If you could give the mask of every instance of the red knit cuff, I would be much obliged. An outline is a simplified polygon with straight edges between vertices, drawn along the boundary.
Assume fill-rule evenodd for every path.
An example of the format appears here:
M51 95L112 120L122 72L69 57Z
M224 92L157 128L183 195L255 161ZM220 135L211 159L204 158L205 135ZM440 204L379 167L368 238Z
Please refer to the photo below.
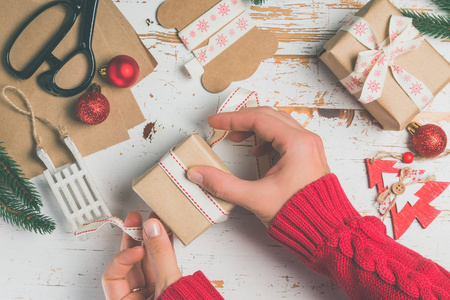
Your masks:
M167 288L156 300L178 300L187 299L192 300L197 299L214 300L219 299L223 300L223 298L211 284L210 282L201 271L198 271L192 275L183 277L179 280Z
M306 263L312 260L317 253L319 247L325 244L328 240L338 238L335 234L339 228L344 227L349 221L361 218L360 214L354 209L345 194L337 178L334 174L329 174L310 184L301 190L290 199L280 211L272 223L269 229L269 235L283 245L298 255Z

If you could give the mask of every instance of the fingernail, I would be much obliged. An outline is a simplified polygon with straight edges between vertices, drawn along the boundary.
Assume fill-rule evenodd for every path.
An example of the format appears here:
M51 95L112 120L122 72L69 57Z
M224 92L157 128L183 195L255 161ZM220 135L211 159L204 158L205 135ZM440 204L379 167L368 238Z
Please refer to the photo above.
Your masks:
M144 224L144 229L147 236L147 237L152 238L159 236L161 233L160 227L158 223L159 222L154 219L148 219Z
M203 175L197 172L193 171L188 171L187 176L189 180L200 185L203 184L204 180L204 179Z

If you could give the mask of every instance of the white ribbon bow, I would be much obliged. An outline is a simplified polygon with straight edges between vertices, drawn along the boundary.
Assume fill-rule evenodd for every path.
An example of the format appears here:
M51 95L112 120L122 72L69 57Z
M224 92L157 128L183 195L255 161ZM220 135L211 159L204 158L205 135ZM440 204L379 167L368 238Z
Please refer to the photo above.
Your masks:
M340 81L352 94L362 91L359 99L362 103L367 104L381 97L389 66L394 77L397 82L418 107L421 111L430 103L434 96L425 84L407 72L401 67L394 62L395 58L410 51L417 49L423 41L423 37L415 39L419 32L412 24L412 19L396 15L390 17L389 32L389 37L380 44L379 44L370 24L360 17L354 16L350 17L341 29L350 33L360 42L371 50L359 52L354 71L348 76Z

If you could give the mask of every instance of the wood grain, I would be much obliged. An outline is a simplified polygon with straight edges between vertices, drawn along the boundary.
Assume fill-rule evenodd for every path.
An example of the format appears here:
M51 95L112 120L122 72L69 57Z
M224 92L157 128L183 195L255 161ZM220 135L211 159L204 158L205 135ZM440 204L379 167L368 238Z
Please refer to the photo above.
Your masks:
M187 77L182 67L192 56L179 41L174 30L165 29L158 25L155 18L157 7L163 1L114 0L117 5L134 27L145 45L159 62L156 71L132 90L139 103L147 121L130 131L131 140L88 157L87 163L98 186L114 214L123 219L129 211L136 210L147 218L150 208L131 190L131 181L150 167L171 147L194 131L208 137L207 116L215 112L219 105L234 88L240 86L257 91L263 103L288 112L301 124L322 137L330 167L338 176L351 202L362 215L377 215L374 203L376 195L375 189L369 189L364 159L371 157L380 150L402 153L410 150L411 138L406 132L383 131L377 123L340 84L334 76L316 57L323 45L340 27L345 17L356 12L368 0L270 0L262 7L251 6L248 11L260 27L274 31L280 42L277 54L271 59L264 61L251 78L234 84L223 93L211 94L204 90L200 83ZM331 281L310 271L295 256L268 237L266 228L245 209L236 208L228 222L214 226L185 249L177 240L175 246L181 271L187 275L201 269L226 299L347 299L346 295ZM44 212L54 218L59 226L52 236L39 236L16 229L0 221L0 240L1 250L0 286L3 299L104 299L100 281L102 272L119 248L121 233L117 228L107 228L83 242L72 236L68 225L43 177L33 178L44 198ZM424 230L416 220L398 242L450 269L450 214L450 194L447 190L431 204L443 212ZM254 161L250 154L251 144L234 144L228 141L217 147L217 152L233 172L243 178L254 178ZM450 133L450 106L448 102L450 90L447 86L436 98L431 106L416 119L423 123L434 122ZM443 181L450 181L450 156L439 160L420 162L416 166L435 174ZM429 0L393 0L394 4L399 7L435 12L438 8ZM450 44L446 41L428 39L441 54L450 60ZM144 127L151 122L157 122L151 139L142 138ZM385 222L389 234L393 236L391 222L389 218ZM147 18L154 22L147 25Z

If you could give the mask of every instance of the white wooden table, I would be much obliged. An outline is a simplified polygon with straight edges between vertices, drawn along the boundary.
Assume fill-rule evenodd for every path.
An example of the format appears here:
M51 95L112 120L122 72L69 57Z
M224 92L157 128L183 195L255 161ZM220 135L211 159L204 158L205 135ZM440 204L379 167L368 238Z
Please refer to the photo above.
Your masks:
M344 18L364 5L367 0L270 0L262 7L249 7L250 13L260 27L274 30L279 40L279 49L274 58L264 61L252 77L242 82L235 83L223 93L212 94L204 90L198 81L188 79L181 70L191 55L178 40L174 31L161 28L155 20L155 12L162 0L115 0L116 4L136 29L142 40L159 62L156 72L132 89L148 122L156 122L157 130L151 141L142 138L145 122L130 131L130 140L90 156L86 159L99 187L114 214L122 218L135 209L147 217L150 209L131 189L131 180L150 167L171 147L193 132L198 132L206 137L209 133L206 119L235 87L241 86L258 91L265 103L287 111L308 129L322 136L331 169L337 174L352 203L362 215L376 215L374 204L375 189L369 190L364 159L382 150L404 153L410 148L410 139L405 131L395 132L383 131L342 86L327 68L317 60L316 54L341 25ZM226 299L347 299L344 293L331 281L308 270L296 257L267 236L266 229L253 215L237 207L228 222L215 226L186 248L176 241L176 249L181 270L186 276L199 269L203 271ZM41 236L19 230L0 221L0 299L104 299L100 278L105 267L118 250L122 232L117 229L104 228L87 241L81 241L74 237L44 178L41 176L33 179L45 200L44 212L56 220L57 228L51 236ZM416 221L398 242L450 269L450 190L431 203L443 213L424 231ZM220 146L217 152L235 173L245 178L253 178L253 160L249 154L249 145L232 145L228 143ZM450 106L448 101L450 90L447 86L421 118L422 123L436 122L450 134ZM441 181L450 181L450 157L438 160L414 164L436 174ZM431 0L393 0L396 7L436 10ZM449 60L449 42L429 39L433 46ZM391 236L392 228L389 218L385 222ZM145 23L148 17L153 23L149 26Z

